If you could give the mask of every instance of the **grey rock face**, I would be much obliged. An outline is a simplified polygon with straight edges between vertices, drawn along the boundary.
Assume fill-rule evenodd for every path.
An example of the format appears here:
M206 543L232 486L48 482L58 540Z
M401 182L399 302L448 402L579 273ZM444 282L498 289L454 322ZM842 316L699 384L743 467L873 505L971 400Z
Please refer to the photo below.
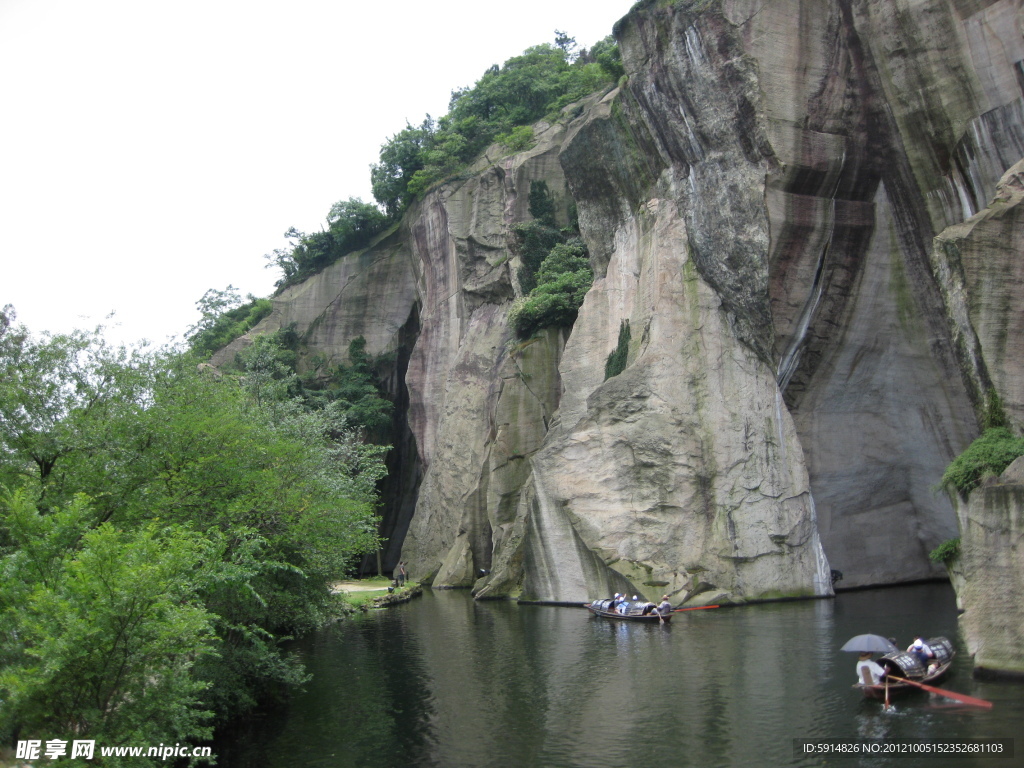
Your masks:
M675 600L728 601L829 593L828 568L820 548L802 449L770 369L751 348L740 341L718 294L702 279L688 255L686 226L671 201L650 200L641 215L620 228L608 269L588 295L564 352L561 370L565 389L557 420L534 459L533 494L522 514L529 517L523 596L532 599L584 600L616 586L618 574L649 599L668 592ZM620 320L626 318L635 330L626 371L605 382L601 363L615 347ZM594 556L611 572L599 578Z
M953 506L933 490L946 466L973 438L990 392L998 394L1017 425L1024 407L1019 326L1019 174L998 180L1024 153L1024 110L1018 74L1024 55L1020 4L1014 0L684 0L673 2L639 2L616 27L628 76L619 89L592 98L554 124L539 123L533 150L493 161L497 148L461 177L436 188L412 207L395 233L279 297L264 330L298 321L314 349L340 355L352 337L364 334L371 352L397 348L415 324L406 374L407 419L421 479L395 532L413 576L447 587L472 587L478 596L574 602L618 591L707 602L830 594L828 566L844 571L844 587L942 576L926 554L958 529ZM528 219L528 192L536 180L556 192L563 221L574 202L596 277L572 331L549 330L524 343L512 338L506 318L518 288L511 227ZM625 371L605 381L604 366L625 320L632 331Z
M967 502L960 507L961 545L957 570L962 574L963 582L958 588L958 596L965 609L960 622L969 651L973 654L975 668L989 672L1024 675L1024 613L1019 596L1024 583L1024 457L1020 457L999 477L972 491Z
M770 235L768 285L774 334L773 362L806 453L823 545L833 567L845 572L844 586L891 582L940 575L926 553L957 531L951 505L932 489L945 466L976 434L977 397L965 375L964 359L948 325L948 293L930 258L932 235L974 213L1009 164L1020 156L1019 90L1012 72L1022 56L1019 6L1012 3L793 2L766 4L738 1L710 5L688 23L709 50L733 49L737 37L757 76L761 98L749 136L768 136L768 149L754 139L733 149L732 157L765 158L763 191ZM649 15L678 17L687 3L668 9L644 8ZM718 101L739 104L747 97L731 85Z
M986 392L999 394L1004 409L1014 424L1024 424L1024 267L1020 257L1024 248L1024 159L1014 165L1001 179L989 204L964 222L948 227L934 240L933 265L943 290L950 325L969 385L979 407L986 405Z

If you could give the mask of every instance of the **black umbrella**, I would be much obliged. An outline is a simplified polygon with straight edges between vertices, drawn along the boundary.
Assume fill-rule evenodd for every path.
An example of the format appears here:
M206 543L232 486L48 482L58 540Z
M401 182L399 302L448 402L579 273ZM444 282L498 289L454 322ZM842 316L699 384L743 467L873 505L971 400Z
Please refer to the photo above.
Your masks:
M862 634L854 637L849 640L842 646L841 651L865 653L890 653L899 650L896 646L886 638L875 634Z

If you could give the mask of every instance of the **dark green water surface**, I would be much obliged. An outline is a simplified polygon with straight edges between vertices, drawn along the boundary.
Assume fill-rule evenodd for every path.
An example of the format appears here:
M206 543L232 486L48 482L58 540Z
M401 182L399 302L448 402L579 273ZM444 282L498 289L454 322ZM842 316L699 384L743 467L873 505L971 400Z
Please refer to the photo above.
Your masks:
M517 605L511 602L474 602L467 592L430 592L406 605L357 617L297 645L314 679L286 711L255 717L248 730L217 746L222 768L331 766L359 768L553 766L609 768L641 766L825 766L856 767L1024 766L1024 684L975 681L960 637L953 592L946 584L842 593L835 599L680 612L667 627L597 619L581 608ZM992 710L971 708L922 693L903 698L891 712L854 691L856 656L837 650L849 637L866 631L894 637L905 647L916 633L949 637L959 650L954 672L941 687L995 702ZM885 741L1014 738L1015 757L847 757L795 754L794 739L881 739Z

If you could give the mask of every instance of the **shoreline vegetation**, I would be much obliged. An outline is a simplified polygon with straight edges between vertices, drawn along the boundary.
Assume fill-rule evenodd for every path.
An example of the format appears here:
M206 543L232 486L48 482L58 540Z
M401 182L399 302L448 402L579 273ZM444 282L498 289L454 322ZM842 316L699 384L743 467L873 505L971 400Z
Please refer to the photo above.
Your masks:
M296 397L294 375L263 345L255 345L236 371L216 370L187 350L114 347L106 342L101 331L33 335L5 306L0 323L0 744L80 736L99 745L206 743L219 728L268 702L285 700L309 675L286 641L326 625L337 615L339 601L329 587L354 569L365 554L379 549L377 483L385 474L384 447L368 442L350 401ZM160 764L141 756L133 765Z
M354 610L367 611L406 602L423 594L422 587L417 583L407 581L403 587L394 586L394 580L386 577L373 577L364 579L340 581L331 585L332 592L340 597L346 606L350 606Z
M353 571L362 556L379 549L377 505L392 405L380 388L374 365L354 339L346 366L319 359L310 371L296 365L302 341L291 328L257 340L226 367L216 368L207 362L213 353L260 322L271 309L270 299L242 298L233 287L210 291L197 304L202 318L177 348L116 347L105 342L103 329L36 335L17 323L13 306L0 309L0 682L0 743L81 735L100 744L206 742L222 727L266 703L285 700L309 675L285 642L334 621L340 601L332 586ZM447 115L405 128L386 141L371 174L376 205L352 199L334 204L321 233L288 232L292 247L266 257L283 272L278 291L361 247L400 218L406 207L435 184L458 173L495 141L513 153L532 145L531 123L621 78L619 50L611 36L584 51L559 31L554 44L539 45L485 72L473 87L454 90ZM364 610L421 595L418 584L388 593L386 581L379 590L340 590L346 602ZM132 765L160 764L143 757Z

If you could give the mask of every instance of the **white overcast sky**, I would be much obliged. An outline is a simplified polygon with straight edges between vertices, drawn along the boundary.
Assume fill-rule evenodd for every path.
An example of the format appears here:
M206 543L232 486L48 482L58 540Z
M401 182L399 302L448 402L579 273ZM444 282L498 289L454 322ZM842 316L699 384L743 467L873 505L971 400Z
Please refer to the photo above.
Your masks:
M162 342L181 335L198 317L194 303L209 289L234 285L244 294L269 295L279 274L261 257L286 244L282 234L291 225L307 232L319 228L334 201L356 196L371 202L369 171L384 141L410 123L445 114L451 90L473 85L486 69L566 31L584 48L611 33L612 25L631 8L632 0L518 0L512 3L458 0L372 2L337 0L0 0L0 306L10 303L32 332L60 331L106 323L111 340Z

